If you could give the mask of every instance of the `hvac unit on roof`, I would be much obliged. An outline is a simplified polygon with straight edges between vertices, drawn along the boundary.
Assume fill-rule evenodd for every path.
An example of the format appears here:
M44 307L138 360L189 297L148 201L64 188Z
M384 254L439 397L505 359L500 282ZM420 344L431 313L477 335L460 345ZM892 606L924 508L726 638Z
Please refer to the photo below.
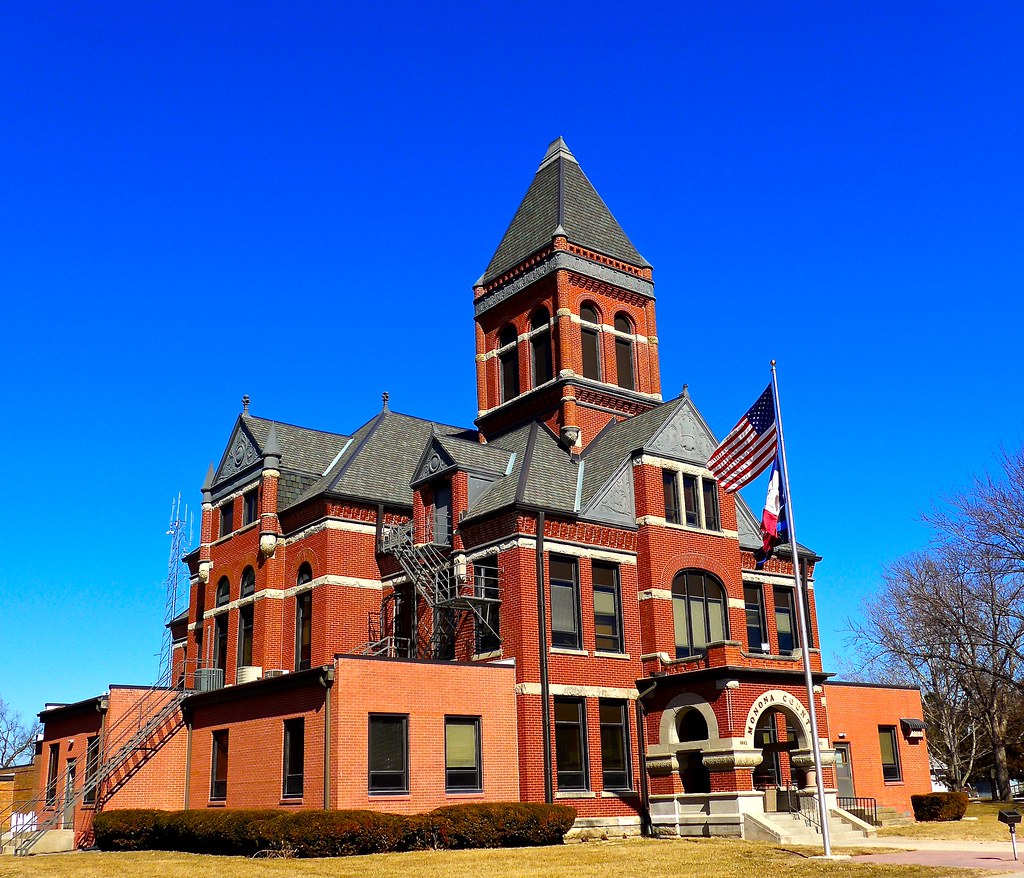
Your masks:
M253 682L261 679L263 675L263 671L262 667L256 666L239 666L237 673L237 684L243 684Z
M269 669L264 672L263 677L266 679L278 677L285 675L289 672L283 669Z

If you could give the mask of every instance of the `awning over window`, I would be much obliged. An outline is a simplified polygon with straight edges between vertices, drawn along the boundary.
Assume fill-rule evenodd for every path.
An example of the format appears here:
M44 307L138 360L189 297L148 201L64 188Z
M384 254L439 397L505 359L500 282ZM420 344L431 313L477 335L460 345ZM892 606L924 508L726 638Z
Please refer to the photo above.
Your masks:
M913 718L901 718L900 721L902 731L905 735L909 735L914 732L923 732L927 729L925 723L921 720Z

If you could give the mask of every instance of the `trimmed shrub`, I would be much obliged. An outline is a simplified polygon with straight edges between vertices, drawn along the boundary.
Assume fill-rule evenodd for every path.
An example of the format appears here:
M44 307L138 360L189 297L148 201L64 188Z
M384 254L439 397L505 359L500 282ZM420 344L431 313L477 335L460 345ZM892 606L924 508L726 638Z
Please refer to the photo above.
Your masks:
M210 809L170 812L142 810L109 811L97 815L93 824L98 848L119 851L154 849L249 857L260 851L287 851L298 857L330 857L432 848L515 847L558 844L575 820L576 810L566 806L514 803L448 805L426 814L407 816L364 810L340 811L301 811Z
M912 795L911 800L915 819L922 822L960 820L966 812L968 804L968 795L963 792L935 792L927 794Z

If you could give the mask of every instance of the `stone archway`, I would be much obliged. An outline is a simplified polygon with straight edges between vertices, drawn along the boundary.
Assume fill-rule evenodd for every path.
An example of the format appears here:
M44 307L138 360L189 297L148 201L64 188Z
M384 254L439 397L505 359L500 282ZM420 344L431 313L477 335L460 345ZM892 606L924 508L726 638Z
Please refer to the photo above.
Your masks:
M798 778L795 772L800 771L803 776L799 787L806 789L815 785L815 779L810 713L797 696L783 690L769 690L757 698L748 713L744 726L744 737L754 749L775 754L784 750L788 753L791 774L789 780L795 782ZM785 719L785 729L792 730L795 741L790 744L785 738L779 743L775 737L767 747L764 741L757 741L759 727L764 726L765 715L774 716L780 713ZM775 783L780 785L787 779L775 776ZM777 768L775 774L780 774Z

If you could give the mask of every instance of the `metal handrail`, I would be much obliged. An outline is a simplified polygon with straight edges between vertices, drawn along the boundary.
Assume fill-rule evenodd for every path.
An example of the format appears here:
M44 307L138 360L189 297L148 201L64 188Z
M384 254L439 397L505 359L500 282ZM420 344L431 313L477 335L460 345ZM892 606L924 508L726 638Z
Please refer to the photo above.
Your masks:
M881 826L878 816L878 807L876 799L867 797L846 797L840 796L837 800L838 807L867 822L874 826Z

